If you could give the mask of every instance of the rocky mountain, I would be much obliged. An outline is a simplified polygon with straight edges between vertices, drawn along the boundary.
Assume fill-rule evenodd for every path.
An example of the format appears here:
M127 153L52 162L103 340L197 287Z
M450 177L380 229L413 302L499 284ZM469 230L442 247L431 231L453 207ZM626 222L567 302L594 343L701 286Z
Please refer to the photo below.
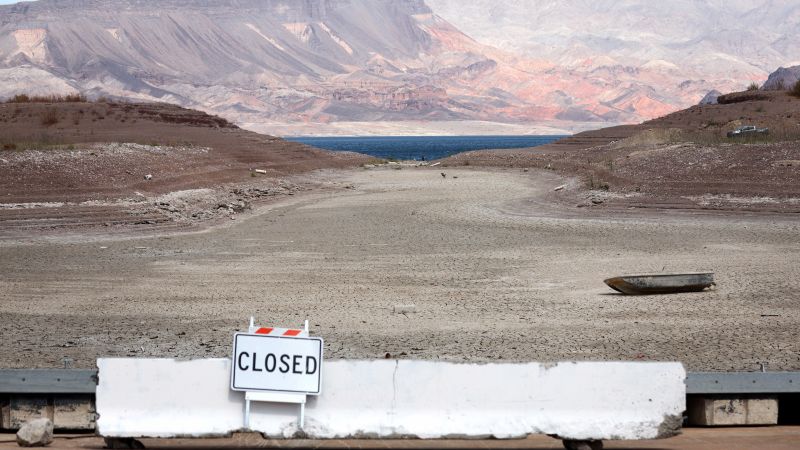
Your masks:
M800 81L800 65L787 68L781 67L770 75L762 87L763 90L789 90L793 88L798 81Z
M644 8L645 0L582 2L529 1L367 0L125 0L43 0L0 7L0 98L24 91L37 94L79 91L89 96L170 102L215 113L255 130L285 134L369 133L374 127L386 134L398 129L420 132L410 124L446 124L453 133L465 133L465 123L503 123L497 129L547 132L530 124L544 124L562 129L596 127L598 122L636 122L694 104L710 89L731 90L766 78L766 67L778 60L788 61L799 51L790 38L798 30L796 8L764 9L751 20L760 24L781 23L763 37L758 30L746 33L739 28L721 29L719 24L740 17L716 14L727 8L745 12L752 2L666 0L653 10ZM685 23L683 7L691 4L692 21ZM681 5L672 12L662 4Z
M586 110L602 114L609 108L636 112L638 116L652 117L696 104L710 90L729 92L743 89L752 82L762 82L776 67L800 61L800 46L792 44L800 33L800 2L776 0L597 0L590 1L519 0L428 0L428 4L439 15L478 41L524 57L546 61L558 69L550 87L568 94L568 100Z
M548 118L551 114L523 96L499 88L493 80L511 69L493 58L493 49L483 47L431 12L422 0L226 0L211 2L203 0L165 0L155 3L144 0L43 0L0 8L0 96L30 90L80 91L92 97L103 96L171 102L220 114L239 123L268 125L272 123L315 124L343 121L359 122L420 120L529 122ZM315 127L303 126L306 133ZM517 79L525 76L517 69Z

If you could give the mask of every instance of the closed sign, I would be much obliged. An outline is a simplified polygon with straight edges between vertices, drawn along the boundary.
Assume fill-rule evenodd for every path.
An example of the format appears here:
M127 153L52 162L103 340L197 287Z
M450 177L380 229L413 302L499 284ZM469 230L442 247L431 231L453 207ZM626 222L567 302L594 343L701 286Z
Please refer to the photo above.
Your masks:
M231 383L232 390L241 391L258 391L300 393L311 395L320 395L323 340L319 338L301 337L289 337L236 333L234 337Z

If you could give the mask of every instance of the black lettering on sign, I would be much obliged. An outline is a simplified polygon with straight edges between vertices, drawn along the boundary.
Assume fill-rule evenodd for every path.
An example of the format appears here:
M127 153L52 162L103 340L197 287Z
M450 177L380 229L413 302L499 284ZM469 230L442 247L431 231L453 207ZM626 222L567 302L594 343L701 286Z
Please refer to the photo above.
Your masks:
M268 353L265 359L265 367L266 371L270 373L274 372L275 369L277 364L277 359L275 355L276 354Z
M291 371L295 374L302 374L302 372L299 368L301 364L302 355L294 355L293 358L293 366L292 364L293 370Z
M312 374L316 373L318 365L317 360L317 359L309 355L306 359L306 374Z
M241 352L237 358L238 362L239 369L245 371L249 369L249 366L247 366L243 365L243 357L247 358L250 354L247 352Z
M255 372L259 372L263 371L263 370L257 367L257 353L254 352L252 356L253 371Z
M290 369L289 364L289 362L290 356L285 354L280 357L281 366L279 370L282 373L288 373Z

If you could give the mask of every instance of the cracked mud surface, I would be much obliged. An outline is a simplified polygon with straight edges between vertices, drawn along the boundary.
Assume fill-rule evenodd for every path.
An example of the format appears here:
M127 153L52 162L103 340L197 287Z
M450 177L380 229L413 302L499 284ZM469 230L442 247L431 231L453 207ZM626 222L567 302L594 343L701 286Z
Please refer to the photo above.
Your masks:
M763 361L770 370L800 370L800 223L796 217L777 215L707 214L673 211L592 211L565 206L553 198L572 193L552 191L566 180L544 171L446 169L447 179L437 169L345 170L335 177L354 188L336 192L305 192L256 210L229 224L200 232L177 234L142 234L138 237L46 235L0 240L0 367L59 367L66 356L74 360L73 367L93 367L95 358L104 356L227 357L234 331L243 329L252 314L261 325L298 326L309 318L313 334L325 337L327 358L407 358L460 361L679 360L690 370L756 370ZM705 293L636 297L615 295L601 280L622 273L714 270L718 287Z

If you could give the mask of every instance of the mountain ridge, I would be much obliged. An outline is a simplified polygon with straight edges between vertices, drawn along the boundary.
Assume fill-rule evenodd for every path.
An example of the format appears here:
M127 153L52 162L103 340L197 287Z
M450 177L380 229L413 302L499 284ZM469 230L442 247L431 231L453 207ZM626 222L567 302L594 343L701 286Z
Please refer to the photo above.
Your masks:
M364 131L373 123L489 121L516 125L541 124L567 128L589 123L605 124L639 122L693 104L712 88L724 91L747 78L767 79L759 70L723 80L704 79L700 69L691 77L683 76L681 66L652 54L636 65L605 48L624 44L590 44L578 38L554 44L551 55L516 53L502 46L494 47L471 37L440 14L442 0L309 0L301 2L244 0L166 0L155 9L146 0L42 0L0 7L0 98L27 91L42 94L40 86L83 93L93 98L102 96L139 101L163 101L203 110L269 133L271 124L307 133L320 123L329 129L341 123L362 123ZM560 6L551 15L570 10ZM463 8L466 16L472 5Z

